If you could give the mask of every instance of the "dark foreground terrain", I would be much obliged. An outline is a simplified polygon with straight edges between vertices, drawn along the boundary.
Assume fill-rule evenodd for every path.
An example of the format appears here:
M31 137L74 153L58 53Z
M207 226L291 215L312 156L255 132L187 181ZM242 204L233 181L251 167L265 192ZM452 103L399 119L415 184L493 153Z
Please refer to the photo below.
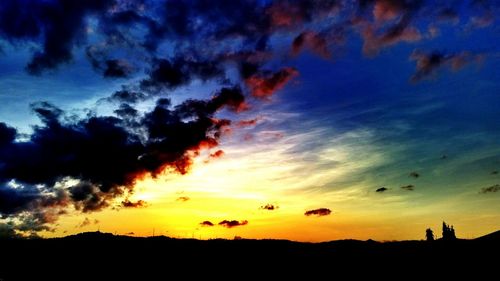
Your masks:
M203 241L191 239L174 239L166 237L137 238L97 232L80 234L63 238L49 239L0 239L0 281L16 280L190 280L194 278L245 280L259 279L264 280L276 279L309 280L351 280L357 277L382 278L434 280L438 277L448 280L453 277L467 277L472 280L496 280L500 274L500 231L473 240L435 241L431 242L417 241L385 242L346 240L318 243L303 243L280 240L215 240Z

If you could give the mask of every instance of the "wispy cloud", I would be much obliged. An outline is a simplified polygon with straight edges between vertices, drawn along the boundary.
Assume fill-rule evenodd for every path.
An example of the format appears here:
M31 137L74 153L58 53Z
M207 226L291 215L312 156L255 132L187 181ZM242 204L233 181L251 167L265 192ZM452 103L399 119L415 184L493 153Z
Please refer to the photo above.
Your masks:
M496 184L488 187L485 187L481 189L480 193L484 194L489 193L495 193L499 191L500 191L500 184Z

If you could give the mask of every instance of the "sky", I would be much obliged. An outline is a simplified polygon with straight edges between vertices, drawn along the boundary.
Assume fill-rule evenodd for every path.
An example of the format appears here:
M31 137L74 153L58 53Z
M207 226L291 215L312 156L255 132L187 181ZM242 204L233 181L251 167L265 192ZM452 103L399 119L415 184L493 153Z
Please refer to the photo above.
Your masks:
M407 240L424 238L429 226L439 238L443 221L453 225L459 238L474 238L500 229L500 88L498 2L491 0L317 0L216 1L134 0L9 0L0 2L0 218L0 236L57 237L95 230L133 236L167 235L172 237L204 239L233 237L283 239L314 242L341 239Z

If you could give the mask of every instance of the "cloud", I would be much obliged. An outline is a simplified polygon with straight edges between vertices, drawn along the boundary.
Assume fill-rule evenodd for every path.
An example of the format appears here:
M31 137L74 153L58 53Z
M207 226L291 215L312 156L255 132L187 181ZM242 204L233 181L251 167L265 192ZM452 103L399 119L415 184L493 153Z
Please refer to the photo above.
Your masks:
M224 220L218 223L218 225L228 228L231 228L239 226L243 226L248 224L248 221L246 220L241 221L233 220Z
M204 221L200 223L200 225L206 227L211 227L215 225L211 222L209 221L208 221Z
M296 69L290 67L286 67L274 73L269 72L259 73L251 76L245 80L245 82L249 88L253 96L257 98L264 99L268 99L277 91L283 88L287 82L299 74Z
M170 89L187 84L194 79L224 78L224 67L218 58L235 46L230 44L236 38L244 42L235 52L269 52L269 42L272 35L286 32L295 36L293 53L307 48L324 57L330 57L327 46L331 43L328 32L319 32L309 29L323 26L328 31L335 20L336 26L345 31L359 31L364 39L364 53L375 54L382 48L401 42L414 42L423 38L417 27L433 24L444 19L457 19L459 6L444 0L436 3L421 1L364 0L350 2L331 0L319 0L315 1L297 0L248 1L244 0L200 1L126 1L104 0L74 1L68 0L46 1L19 1L7 0L0 3L0 38L15 45L28 42L34 51L26 69L33 74L40 74L44 71L57 68L72 61L76 50L83 47L92 66L106 77L128 77L134 69L140 69L144 66L148 71L149 77L144 80L143 86L149 90L160 89ZM490 1L474 1L468 15L461 15L469 26L476 28L489 26L494 23L498 5L476 3ZM170 44L179 56L158 58L158 45ZM124 53L135 58L133 63L139 63L139 68L115 56ZM424 23L415 23L422 18Z
M325 37L315 32L311 31L305 31L300 34L293 40L292 45L292 55L297 56L300 52L306 48L310 49L316 54L324 58L330 58L331 54L328 48L328 43Z
M140 200L133 202L127 199L121 202L122 206L126 208L135 208L146 207L147 205L146 201Z
M139 101L145 100L147 97L147 95L141 92L137 91L132 91L124 89L123 89L113 93L113 94L106 99L106 100L111 102L130 103L135 103Z
M20 238L21 236L21 235L17 233L13 224L5 223L0 223L0 239L5 238Z
M435 77L439 69L443 68L447 68L453 71L457 71L461 69L465 66L471 63L480 63L484 58L484 54L472 54L468 52L464 52L453 54L446 54L441 52L435 51L429 53L425 53L419 50L416 50L411 54L410 59L416 61L416 70L411 79L412 82L417 82L429 77Z
M409 173L409 177L418 178L421 176L420 173L419 173L415 171Z
M244 127L255 126L259 120L261 118L253 118L255 119L241 120L237 122L236 121L236 126L239 127Z
M389 190L385 187L379 187L381 188L377 188L376 191L377 192L381 193L386 191Z
M304 23L325 17L328 15L333 14L336 10L340 8L340 1L323 0L315 1L296 1L282 0L280 1L273 1L271 5L267 8L266 13L270 18L271 26L275 28L291 28L295 26L300 26Z
M104 77L117 78L123 78L127 77L133 72L133 68L132 67L128 62L124 60L113 59L109 59L105 61L106 68L105 66L104 73L103 72Z
M190 200L190 198L186 196L181 196L177 198L176 201L181 202L185 202Z
M3 1L0 5L0 35L5 38L12 41L34 41L40 43L26 67L29 73L34 74L39 74L48 69L53 69L64 63L71 61L73 57L72 51L74 46L78 45L85 37L85 19L89 14L103 13L111 6L114 1L109 0L99 1L95 0L87 1L70 1L66 0L52 1L12 1Z
M482 188L480 192L478 192L482 194L491 193L495 193L499 191L500 191L500 184L497 184L493 185L489 187Z
M315 215L319 217L320 216L326 216L331 214L331 210L327 208L318 208L320 209L309 210L304 213L305 216L310 216Z
M32 109L42 121L41 125L35 126L33 134L26 140L16 141L17 130L0 121L0 214L12 217L27 213L44 214L47 207L64 208L72 205L77 210L84 212L98 211L109 206L117 198L123 197L131 192L137 179L149 174L154 176L166 170L174 171L183 174L187 173L192 163L192 158L197 156L201 150L215 147L225 127L229 126L230 120L213 118L216 113L223 108L238 112L243 106L245 99L239 86L219 89L209 100L187 100L173 107L168 99L159 99L151 111L141 114L129 105L122 105L117 113L118 117L89 115L83 118L67 118L64 111L46 102L32 104ZM124 199L122 207L137 207L144 206L144 201L132 202ZM64 188L54 187L66 178L76 180ZM43 222L42 218L24 216L25 221L36 222ZM23 188L14 188L8 185L11 180L17 182Z
M369 18L363 18L359 20L362 26L361 31L361 35L364 40L363 51L366 55L375 55L383 48L402 42L414 42L419 41L422 37L421 33L416 27L412 26L412 22L422 8L422 1L403 1L381 0L370 0L368 1L359 1L361 13L371 7L374 22L371 22Z
M413 191L414 189L414 185L413 185L409 184L411 185L402 186L399 188L409 191Z
M89 218L85 217L85 218L81 223L76 226L78 228L82 228L86 226L93 224L91 223L95 224L97 224L100 222L96 219L93 221L92 222Z
M219 158L223 156L225 154L223 150L219 150L215 151L216 152L210 154L209 157L213 159Z
M364 40L363 51L366 55L372 56L377 54L383 48L402 42L415 42L421 40L422 36L419 30L414 27L409 26L403 22L394 26L383 34L378 34L376 30L374 30L372 26L366 26L363 30L361 34Z
M178 57L171 60L163 59L153 59L152 68L149 72L149 77L141 81L141 89L152 92L158 91L162 89L173 89L180 86L188 84L195 78L205 81L210 79L217 78L224 79L225 75L224 71L220 65L214 61L187 59Z
M279 208L279 206L271 204L267 204L262 206L261 205L260 209L272 211L273 210L275 210Z

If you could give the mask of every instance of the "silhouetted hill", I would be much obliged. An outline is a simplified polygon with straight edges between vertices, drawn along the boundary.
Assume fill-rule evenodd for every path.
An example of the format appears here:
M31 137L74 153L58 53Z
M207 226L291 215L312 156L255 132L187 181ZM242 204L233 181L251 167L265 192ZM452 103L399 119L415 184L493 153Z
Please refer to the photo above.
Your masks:
M476 239L476 240L480 240L482 241L486 240L493 241L500 241L500 230L477 238Z
M252 240L248 239L234 240L216 239L212 240L176 239L163 236L145 238L113 235L109 233L87 232L62 238L42 239L0 239L1 250L0 261L0 279L4 281L13 280L119 280L127 279L150 280L189 280L194 278L227 279L241 279L245 280L258 278L265 280L273 278L280 280L290 277L294 280L306 274L306 281L320 278L328 280L347 275L347 279L354 279L367 276L374 278L381 277L385 279L392 277L400 280L441 276L448 278L465 274L473 274L476 281L482 276L496 273L497 261L495 257L500 249L499 231L473 240L439 241L408 241L386 242L350 240L343 240L318 243L304 243L285 240Z

